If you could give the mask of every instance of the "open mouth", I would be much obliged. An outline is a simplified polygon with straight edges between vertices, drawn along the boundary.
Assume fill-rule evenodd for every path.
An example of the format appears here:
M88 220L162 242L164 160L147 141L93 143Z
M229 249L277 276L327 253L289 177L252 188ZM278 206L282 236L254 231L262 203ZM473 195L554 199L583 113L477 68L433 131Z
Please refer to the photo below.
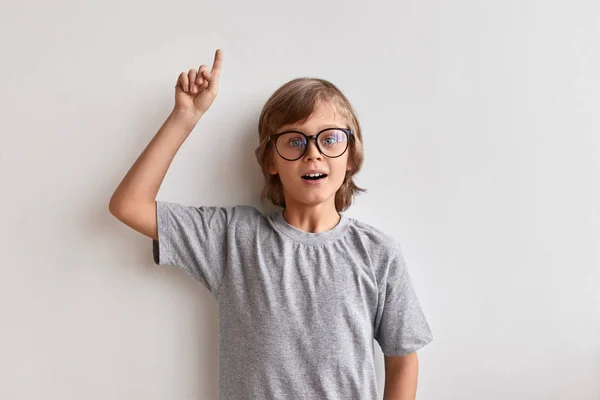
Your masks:
M328 176L327 174L323 174L317 173L319 174L315 174L305 175L301 177L301 178L305 180L314 181L322 179Z

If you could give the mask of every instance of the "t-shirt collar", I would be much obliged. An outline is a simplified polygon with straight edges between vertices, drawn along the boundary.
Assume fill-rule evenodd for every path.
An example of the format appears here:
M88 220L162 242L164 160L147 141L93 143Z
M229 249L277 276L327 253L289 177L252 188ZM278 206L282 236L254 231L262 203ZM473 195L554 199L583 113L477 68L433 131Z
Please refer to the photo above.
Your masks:
M328 231L316 233L313 233L300 230L287 222L283 215L283 210L282 210L275 213L271 216L274 226L283 233L291 238L304 244L317 245L324 244L329 241L339 237L344 233L349 223L349 218L342 213L338 213L341 217L337 225Z

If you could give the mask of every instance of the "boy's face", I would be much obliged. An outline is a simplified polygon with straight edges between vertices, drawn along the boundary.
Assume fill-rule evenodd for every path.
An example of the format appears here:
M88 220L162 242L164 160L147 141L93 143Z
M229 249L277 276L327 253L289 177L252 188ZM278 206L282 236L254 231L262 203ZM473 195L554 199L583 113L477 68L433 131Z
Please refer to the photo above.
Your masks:
M278 174L283 186L286 205L296 204L306 206L313 206L329 202L334 208L335 204L335 194L342 184L347 170L351 169L348 165L349 149L345 151L343 155L336 158L330 158L320 153L313 139L309 139L307 151L299 160L289 161L279 156L274 146L271 146L271 162L269 168L269 173ZM341 128L347 128L346 119L330 106L322 104L318 104L309 119L302 124L291 124L282 126L278 131L296 130L302 132L308 136L314 135L324 129L332 127ZM301 178L313 170L317 170L327 175L326 177L317 181Z

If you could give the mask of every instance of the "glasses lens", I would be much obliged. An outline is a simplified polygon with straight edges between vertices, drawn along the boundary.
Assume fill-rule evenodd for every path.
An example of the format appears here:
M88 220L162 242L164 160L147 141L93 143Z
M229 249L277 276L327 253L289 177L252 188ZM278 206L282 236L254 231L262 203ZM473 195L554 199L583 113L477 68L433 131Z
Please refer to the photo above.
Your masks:
M301 134L292 132L281 135L277 138L276 145L278 151L280 155L284 158L292 160L296 159L302 156L305 150L307 142L305 137Z
M324 154L329 157L337 157L341 155L346 150L348 143L348 138L346 132L338 129L329 129L324 131L320 134L318 139L319 143L319 147Z
M337 129L329 129L322 132L319 136L318 141L319 147L324 154L329 157L337 157L344 153L348 145L348 137L345 131ZM307 146L307 142L306 137L299 133L291 132L279 136L276 142L276 146L279 153L283 158L290 160L294 160L302 157Z

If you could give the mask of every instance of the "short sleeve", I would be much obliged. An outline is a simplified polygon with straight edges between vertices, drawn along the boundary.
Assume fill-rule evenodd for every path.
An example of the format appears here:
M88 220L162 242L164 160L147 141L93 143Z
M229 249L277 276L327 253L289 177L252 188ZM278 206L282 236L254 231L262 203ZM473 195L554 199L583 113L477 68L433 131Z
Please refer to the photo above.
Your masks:
M153 240L153 254L154 262L159 265L169 265L178 267L203 284L212 294L216 299L223 277L227 259L227 234L232 212L230 208L201 206L199 207L182 205L175 203L156 201L158 236L158 241Z
M374 338L379 344L385 356L403 356L418 350L433 340L433 336L423 312L412 284L401 249L398 245L396 251L388 265L382 281L379 286L379 298L375 323Z

